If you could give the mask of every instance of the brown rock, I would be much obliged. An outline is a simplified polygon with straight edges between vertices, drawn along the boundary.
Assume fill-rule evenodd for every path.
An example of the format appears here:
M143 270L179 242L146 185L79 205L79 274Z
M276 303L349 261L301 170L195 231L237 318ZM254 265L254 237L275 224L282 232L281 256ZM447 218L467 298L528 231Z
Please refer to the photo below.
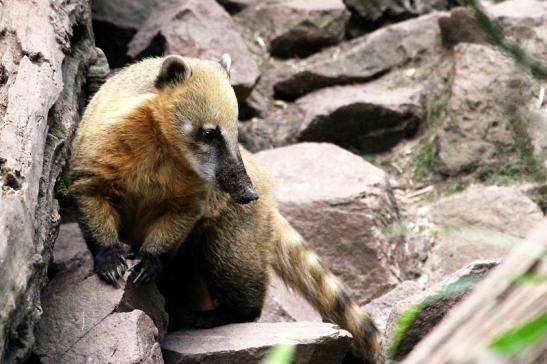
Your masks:
M274 56L283 58L308 56L326 46L338 44L343 40L345 32L345 25L349 15L341 0L323 0L317 1L297 0L260 1L252 6L247 7L237 15L236 21L243 26L250 29L255 37L260 37L265 43L270 53Z
M526 126L521 116L523 111L532 99L530 94L532 87L531 81L517 67L511 59L505 57L492 47L474 44L460 44L455 47L455 62L450 96L441 128L436 139L436 155L433 169L442 174L451 176L473 172L479 169L486 169L505 164L515 163L520 158L517 145L528 143L527 136L513 133L513 130L525 130Z
M398 361L403 359L414 347L424 337L443 319L450 310L472 291L475 285L491 271L500 262L492 260L488 261L476 261L459 270L438 284L417 295L399 302L395 307L389 318L387 331L391 337L387 350L391 359ZM404 327L404 333L399 330L403 327L397 327L396 320L404 312L407 317L412 312L416 313L408 326Z
M167 316L163 308L165 302L154 284L147 284L136 287L131 283L123 284L121 288L116 288L102 281L93 271L93 265L90 258L80 267L58 273L42 293L42 302L43 314L36 331L36 345L34 349L35 354L40 357L41 363L54 363L64 360L66 352L74 352L70 355L79 355L80 342L87 342L95 344L86 350L90 353L101 350L106 345L115 345L111 342L107 342L111 337L105 336L103 341L99 340L99 336L94 329L110 331L109 326L98 327L108 320L110 325L142 329L147 328L148 332L135 332L133 336L136 341L124 341L124 345L132 345L138 348L140 337L161 336L167 331ZM122 318L131 316L120 316L112 317L114 312L137 312L137 310L144 311L150 317L156 325L144 323L139 319L140 324L118 323ZM149 353L149 349L143 350L142 355ZM118 338L118 333L110 333ZM130 273L125 276L126 280Z
M203 364L222 364L226 363L241 364L260 363L270 348L274 345L287 342L296 344L297 346L293 362L299 364L310 363L340 363L349 347L351 336L345 331L332 324L315 322L299 322L295 323L249 323L225 325L211 329L201 330L189 330L170 333L161 342L165 363L170 364L198 363Z
M266 120L255 120L242 124L241 128L247 139L247 145L252 150L257 150L286 145L300 141L327 142L358 150L365 153L385 151L406 136L414 134L420 122L422 113L421 88L415 87L390 89L378 81L363 85L344 86L328 88L314 92L298 100L284 111L277 114Z
M223 53L228 53L232 56L233 62L231 73L231 80L239 100L243 101L249 94L259 78L259 70L241 36L236 30L230 15L214 0L179 0L156 9L154 13L149 16L148 20L134 37L129 45L128 54L135 59L153 51L153 54L161 53L170 54L178 54L189 57L212 58L220 59Z
M277 195L282 213L289 221L310 243L319 255L348 286L352 294L360 303L364 303L394 287L398 280L398 265L397 260L403 252L404 241L397 244L389 241L383 234L384 224L389 224L398 219L398 211L385 173L352 153L330 144L304 143L291 146L258 153L257 158L270 168L278 183Z
M142 311L135 310L127 313L116 313L109 315L96 325L87 329L86 334L57 359L52 362L61 364L84 363L123 363L164 364L159 343L157 342L158 332L152 320Z
M514 187L492 187L472 186L465 191L439 200L422 211L435 227L435 244L424 267L424 275L432 282L436 282L459 269L474 260L481 259L501 259L514 247L519 245L531 229L543 219L543 214L537 205L528 197Z
M368 81L372 78L395 67L417 59L425 55L442 51L440 30L437 19L443 14L437 12L380 29L374 32L342 44L338 47L327 49L304 60L295 63L291 68L287 67L286 74L274 87L277 94L281 97L288 99L294 99L312 91L323 87Z

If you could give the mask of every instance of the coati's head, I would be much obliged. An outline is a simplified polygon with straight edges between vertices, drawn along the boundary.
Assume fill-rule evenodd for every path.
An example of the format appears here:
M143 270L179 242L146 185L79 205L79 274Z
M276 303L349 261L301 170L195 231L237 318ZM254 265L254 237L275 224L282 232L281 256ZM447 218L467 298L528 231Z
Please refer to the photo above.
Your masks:
M155 82L161 104L161 129L171 145L175 145L189 165L203 180L216 184L241 205L257 199L258 195L247 173L240 154L238 140L238 106L236 97L229 81L231 58L225 54L219 62L172 56L165 57Z

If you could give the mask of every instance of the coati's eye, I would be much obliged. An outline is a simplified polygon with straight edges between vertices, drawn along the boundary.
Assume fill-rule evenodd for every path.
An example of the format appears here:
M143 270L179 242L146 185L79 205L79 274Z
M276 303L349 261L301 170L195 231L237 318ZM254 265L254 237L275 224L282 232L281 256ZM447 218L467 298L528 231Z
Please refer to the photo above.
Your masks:
M219 138L220 134L218 127L213 129L208 129L200 128L200 135L202 140L206 143L211 143L215 140Z

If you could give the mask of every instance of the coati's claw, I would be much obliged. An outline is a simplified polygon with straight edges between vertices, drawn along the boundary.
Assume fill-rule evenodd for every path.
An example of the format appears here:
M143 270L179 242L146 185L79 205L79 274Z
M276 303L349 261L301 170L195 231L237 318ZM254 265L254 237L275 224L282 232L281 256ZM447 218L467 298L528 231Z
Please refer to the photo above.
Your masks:
M117 288L119 288L118 279L123 276L123 275L127 269L127 264L125 260L125 253L120 247L101 247L95 257L95 270L97 274L105 280L113 285Z
M135 268L135 271L138 272L136 277L132 282L136 284L149 282L154 281L158 277L161 271L161 263L160 258L154 255L145 253L139 253L137 257L140 261Z

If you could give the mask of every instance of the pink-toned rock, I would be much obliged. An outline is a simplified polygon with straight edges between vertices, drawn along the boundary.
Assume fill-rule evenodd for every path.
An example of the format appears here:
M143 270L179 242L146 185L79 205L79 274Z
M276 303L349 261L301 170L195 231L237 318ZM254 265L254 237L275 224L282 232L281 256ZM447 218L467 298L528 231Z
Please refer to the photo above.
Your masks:
M98 327L107 321L115 327L122 326L124 330L139 329L123 343L133 348L127 350L139 351L143 355L152 355L141 347L144 339L152 336L161 337L167 330L167 315L164 310L163 298L154 284L135 286L131 282L122 284L121 288L116 288L102 281L93 271L92 259L86 259L82 264L58 273L42 293L42 302L43 314L36 331L36 344L33 351L40 359L42 363L73 362L64 360L66 353L72 351L78 356L80 342L94 343L88 348L87 354L102 350L105 345L113 345L111 336L105 336L103 340L99 340L100 336L92 330L114 330L108 326ZM136 312L136 310L145 312L151 324L116 323L128 316L111 317L117 312ZM110 334L118 338L117 333ZM126 273L126 280L130 273Z
M415 134L423 114L422 99L423 88L419 86L393 88L384 79L366 84L325 88L302 97L284 110L264 120L255 119L240 125L244 137L242 141L252 150L260 150L304 141L327 142L369 153L386 151L406 136Z
M436 282L453 273L472 261L480 259L502 259L513 248L519 246L531 229L545 217L537 204L515 187L503 187L474 185L469 187L466 191L443 198L422 209L419 213L433 224L435 243L424 266L424 277L430 282Z
M164 364L158 339L158 332L152 320L143 312L138 309L127 313L115 313L108 316L96 325L86 330L86 334L57 359L51 362L62 364L83 363L121 363Z
M65 224L61 224L58 236L53 249L53 261L49 268L49 271L54 274L63 271L72 269L82 265L87 261L91 261L92 257L80 229L77 223L67 223Z
M298 56L305 57L327 46L338 44L343 40L345 33L345 27L349 14L341 0L318 0L314 1L302 0L278 0L276 1L262 1L247 7L236 16L236 21L244 27L250 29L255 37L260 37L265 43L271 55L278 57L285 58Z
M386 327L388 324L388 320L396 306L402 301L410 297L418 294L424 289L424 285L417 281L408 280L401 283L393 289L380 297L373 300L364 306L363 310L367 312L374 320L380 332L385 333Z
M241 36L236 30L230 15L215 0L178 0L157 8L149 17L148 20L134 37L129 45L128 54L134 58L152 53L179 54L184 56L219 59L225 53L231 54L233 61L231 76L232 84L240 101L244 100L249 94L259 78L259 70Z
M288 99L295 99L315 90L329 86L361 82L365 82L378 75L391 69L430 54L442 52L441 35L438 20L442 13L434 13L389 26L342 44L338 47L326 49L291 66L286 67L284 76L276 82L274 89L279 96Z
M281 279L276 275L272 274L270 285L267 294L264 307L259 322L282 322L305 321L322 321L320 314L308 303L302 295L285 285Z
M532 81L513 61L491 46L460 43L454 49L454 66L450 96L435 142L436 148L434 166L434 170L442 175L451 176L467 174L483 169L483 173L498 166L518 163L521 157L518 144L527 143L524 135L515 135L512 124L523 123L522 128L526 128L526 121L522 115L526 108L532 102L529 92L533 87ZM490 87L495 83L497 87Z
M290 222L310 243L319 255L348 286L353 296L361 303L365 303L389 290L398 283L399 270L397 261L404 252L404 241L395 243L384 236L384 228L398 219L398 211L385 173L380 169L366 162L362 158L336 146L324 143L304 143L258 153L257 158L270 168L277 181L277 196L282 212Z
M394 305L388 320L385 335L388 339L386 345L389 357L397 361L404 358L414 347L424 337L442 320L453 307L460 302L470 293L477 283L499 264L499 261L491 260L479 260L471 263L449 276L442 281L424 291L400 301ZM407 325L397 325L397 319L404 312Z
M255 323L233 324L205 330L187 330L170 333L161 342L165 363L170 364L188 364L192 363L209 364L247 364L260 363L271 347L281 343L291 343L297 345L293 363L301 364L308 363L337 364L341 362L349 347L351 336L345 331L332 324L315 322L299 322L295 323Z

